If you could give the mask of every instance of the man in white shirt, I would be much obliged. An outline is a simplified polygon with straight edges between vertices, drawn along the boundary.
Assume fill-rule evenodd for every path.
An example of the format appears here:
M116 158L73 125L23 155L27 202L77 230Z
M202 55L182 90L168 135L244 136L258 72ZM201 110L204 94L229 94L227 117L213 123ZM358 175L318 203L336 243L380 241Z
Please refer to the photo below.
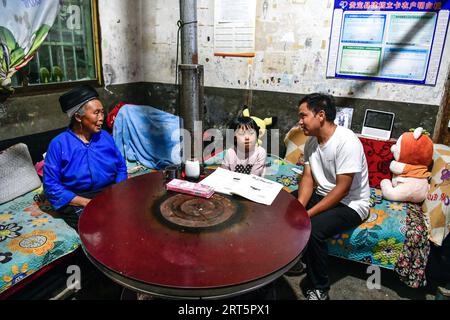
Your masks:
M307 291L307 300L325 300L329 299L328 293L330 286L328 275L328 254L327 239L358 226L368 217L370 193L367 162L361 142L351 130L335 125L336 109L333 97L325 94L314 93L306 96L299 102L299 123L308 139L305 145L305 164L304 173L299 185L298 200L306 208L311 220L312 229L310 239L304 257L307 267L307 278L311 285L311 289Z

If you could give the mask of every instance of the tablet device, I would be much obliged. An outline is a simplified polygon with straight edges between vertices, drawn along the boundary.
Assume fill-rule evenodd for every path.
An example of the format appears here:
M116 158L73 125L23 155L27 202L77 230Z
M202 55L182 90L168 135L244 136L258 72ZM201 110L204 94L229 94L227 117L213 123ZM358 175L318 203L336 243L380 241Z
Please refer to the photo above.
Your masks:
M366 109L365 114L362 131L361 134L368 137L383 140L389 140L391 136L395 115L394 113L369 109Z

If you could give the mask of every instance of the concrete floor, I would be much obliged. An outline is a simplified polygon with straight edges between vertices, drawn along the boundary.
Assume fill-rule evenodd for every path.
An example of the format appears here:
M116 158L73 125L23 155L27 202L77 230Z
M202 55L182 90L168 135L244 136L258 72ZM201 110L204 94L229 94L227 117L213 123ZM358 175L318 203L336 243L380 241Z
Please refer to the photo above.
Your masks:
M381 289L369 289L366 283L371 274L367 274L367 265L339 258L329 257L329 273L331 284L331 288L329 294L331 300L434 300L436 289L429 287L415 289L409 287L400 281L396 273L392 270L385 269L381 268ZM306 299L300 289L305 283L305 274L295 277L283 276L283 278L294 291L296 298L301 300Z
M329 262L330 267L329 272L331 283L330 298L333 300L434 300L436 289L429 287L414 289L407 286L400 281L394 271L385 269L381 269L381 289L367 289L366 281L370 275L366 273L367 265L338 258L330 257ZM233 298L239 300L257 300L261 299L280 300L304 300L305 298L300 287L305 285L305 274L298 276L283 276L267 287L245 295ZM93 283L84 287L75 299L80 300L120 300L122 293L122 288L101 274L97 274Z

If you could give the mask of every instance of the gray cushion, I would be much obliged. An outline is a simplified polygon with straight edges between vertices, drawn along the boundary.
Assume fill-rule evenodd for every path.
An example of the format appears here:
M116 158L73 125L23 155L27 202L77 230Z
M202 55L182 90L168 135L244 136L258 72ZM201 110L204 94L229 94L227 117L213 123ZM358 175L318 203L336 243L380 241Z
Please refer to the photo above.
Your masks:
M7 202L24 194L40 187L41 182L32 162L30 154L26 145L22 143L19 143L3 151L0 151L0 204Z

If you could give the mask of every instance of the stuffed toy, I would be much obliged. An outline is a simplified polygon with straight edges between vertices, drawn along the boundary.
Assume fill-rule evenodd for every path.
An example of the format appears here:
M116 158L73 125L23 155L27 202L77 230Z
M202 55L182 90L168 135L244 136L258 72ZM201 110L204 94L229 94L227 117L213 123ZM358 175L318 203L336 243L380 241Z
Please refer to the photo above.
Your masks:
M250 117L255 121L259 128L259 132L258 145L262 145L262 138L266 132L266 127L271 126L275 121L276 117L265 118L264 120L254 116L250 116L250 112L247 106L242 112L242 116L246 117Z
M412 132L403 133L395 144L391 148L394 158L390 165L390 169L393 174L392 181L388 179L382 180L380 184L383 196L387 200L419 203L425 200L429 189L429 185L428 178L432 175L428 168L433 160L433 142L424 132L423 128L419 127Z

